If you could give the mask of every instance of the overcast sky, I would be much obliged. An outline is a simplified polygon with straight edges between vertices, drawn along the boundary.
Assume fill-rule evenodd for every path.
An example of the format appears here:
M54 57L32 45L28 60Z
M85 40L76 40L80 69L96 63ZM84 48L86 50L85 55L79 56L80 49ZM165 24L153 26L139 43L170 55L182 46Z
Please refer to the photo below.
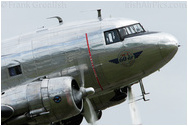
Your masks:
M140 101L136 103L140 112L142 124L164 124L173 125L187 124L187 60L187 6L186 2L128 2L130 1L122 2L53 2L1 2L1 35L2 39L8 38L35 30L40 27L45 26L49 27L57 24L57 20L47 20L46 18L53 16L58 16L62 17L65 23L76 21L92 19L97 18L97 14L96 9L101 8L103 18L116 17L121 17L134 19L139 21L144 26L146 30L153 31L161 31L169 33L175 36L180 42L181 46L173 59L159 71L143 79L145 90L151 94L146 97L151 99L149 102ZM106 109L103 113L101 120L97 122L97 124L116 125L131 124L131 118L127 101L126 102L111 108ZM139 85L134 85L133 90L136 96L141 95ZM87 124L84 120L82 124Z

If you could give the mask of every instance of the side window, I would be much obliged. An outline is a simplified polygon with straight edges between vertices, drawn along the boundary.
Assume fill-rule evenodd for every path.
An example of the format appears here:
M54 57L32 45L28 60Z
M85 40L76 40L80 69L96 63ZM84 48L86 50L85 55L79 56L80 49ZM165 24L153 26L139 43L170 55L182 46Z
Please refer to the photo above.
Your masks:
M110 44L115 43L121 41L119 34L117 29L113 30L104 32L106 43L106 44Z
M18 66L15 66L8 68L9 74L11 76L15 76L23 73L22 72L20 65L16 65Z

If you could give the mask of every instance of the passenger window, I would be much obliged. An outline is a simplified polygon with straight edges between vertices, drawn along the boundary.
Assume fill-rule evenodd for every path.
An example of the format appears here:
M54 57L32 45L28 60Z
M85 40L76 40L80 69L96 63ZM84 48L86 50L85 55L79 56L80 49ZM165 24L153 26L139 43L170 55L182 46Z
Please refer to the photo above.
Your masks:
M15 66L8 68L9 72L10 77L11 76L15 76L23 73L22 72L20 65L17 66Z
M121 41L119 34L117 29L109 31L107 31L103 34L105 34L106 44L110 44L115 43Z

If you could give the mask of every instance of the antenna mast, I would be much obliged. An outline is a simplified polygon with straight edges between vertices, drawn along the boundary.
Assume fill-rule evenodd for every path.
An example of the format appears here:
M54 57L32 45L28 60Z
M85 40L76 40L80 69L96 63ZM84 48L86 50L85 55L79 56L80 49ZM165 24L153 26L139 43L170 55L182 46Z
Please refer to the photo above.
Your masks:
M102 19L101 13L101 9L99 9L97 10L98 14L98 18L100 22Z

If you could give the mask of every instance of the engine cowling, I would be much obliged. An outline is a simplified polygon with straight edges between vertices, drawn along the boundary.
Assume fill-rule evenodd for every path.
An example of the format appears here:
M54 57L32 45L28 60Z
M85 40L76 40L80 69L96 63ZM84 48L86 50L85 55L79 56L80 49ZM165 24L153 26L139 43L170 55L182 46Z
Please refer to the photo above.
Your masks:
M81 94L80 89L76 81L71 77L58 77L60 78L46 79L45 79L41 81L34 82L24 85L12 88L4 92L6 93L2 96L2 105L7 105L11 106L14 110L14 113L12 117L4 122L2 123L9 124L47 124L61 120L64 120L77 115L82 111L83 107L83 102Z

